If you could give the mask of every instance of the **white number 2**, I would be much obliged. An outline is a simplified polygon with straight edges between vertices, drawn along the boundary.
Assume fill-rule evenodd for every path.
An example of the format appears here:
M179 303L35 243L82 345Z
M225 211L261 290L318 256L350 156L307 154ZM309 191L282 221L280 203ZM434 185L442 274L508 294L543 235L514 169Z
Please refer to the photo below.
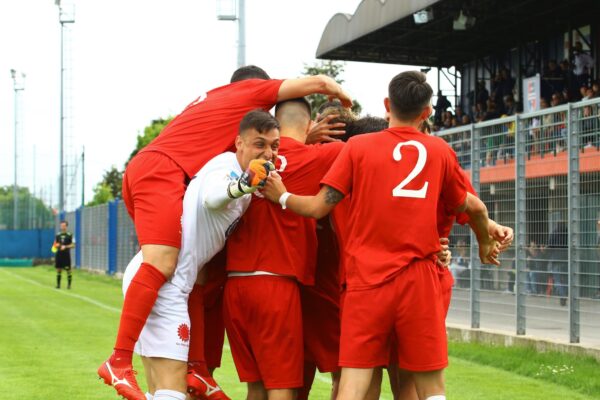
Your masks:
M392 193L394 197L425 198L429 182L427 180L420 190L404 189L404 187L410 183L424 168L427 158L427 151L424 145L418 141L410 140L410 141L398 143L393 152L393 157L395 161L399 161L402 159L401 150L402 146L413 146L417 148L418 152L418 159L416 165L407 177L397 186L393 189Z

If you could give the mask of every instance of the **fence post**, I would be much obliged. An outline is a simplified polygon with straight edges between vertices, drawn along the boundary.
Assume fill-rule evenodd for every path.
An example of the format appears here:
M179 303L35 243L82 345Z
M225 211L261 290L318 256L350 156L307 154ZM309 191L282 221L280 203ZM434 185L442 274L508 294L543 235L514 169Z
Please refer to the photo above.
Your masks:
M81 269L81 259L82 239L81 235L82 229L82 207L78 207L75 212L75 265L77 269Z
M526 274L526 256L525 252L526 244L526 177L525 172L527 130L522 126L523 122L517 114L515 121L515 155L516 159L515 174L515 233L516 237L515 243L516 247L515 256L515 274L516 312L516 335L524 335L526 332L526 318L525 295L524 284L528 278Z
M480 326L480 265L477 242L474 233L470 230L470 264L471 268L470 279L470 308L471 328L478 329ZM473 187L478 194L480 190L480 140L479 129L476 129L472 123L471 128L471 180Z
M117 270L117 260L118 228L118 200L115 200L108 203L108 274L113 275Z
M579 264L577 254L580 244L579 226L580 222L579 207L580 184L579 165L579 154L578 131L576 124L574 124L574 115L572 103L569 103L567 114L567 137L568 159L567 193L568 199L568 219L569 223L568 236L568 291L569 321L570 343L579 343L580 339L579 286Z

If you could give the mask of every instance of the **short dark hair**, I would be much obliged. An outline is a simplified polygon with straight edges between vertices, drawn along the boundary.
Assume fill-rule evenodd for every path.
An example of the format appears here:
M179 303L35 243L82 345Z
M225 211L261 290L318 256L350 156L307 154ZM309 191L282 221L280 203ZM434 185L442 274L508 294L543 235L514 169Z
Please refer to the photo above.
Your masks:
M68 227L68 224L69 226L68 221L64 220L62 220L61 219L60 224L65 223Z
M278 121L269 113L261 109L256 109L247 113L240 122L239 131L240 136L250 129L254 129L262 134L267 132L273 129L279 129L280 127Z
M301 98L295 98L282 101L276 104L275 111L275 115L277 115L278 111L284 106L287 104L296 103L301 105L304 106L310 119L312 110L310 102L304 97L299 97Z
M433 92L431 87L426 81L426 75L419 71L406 71L397 75L391 80L388 90L392 114L401 120L406 121L412 120L418 117L426 106L430 104Z
M386 129L390 126L387 120L383 118L369 115L363 117L352 122L345 127L346 133L341 139L345 141L354 136L367 133L378 132Z
M261 68L254 65L246 65L248 66L243 66L237 69L231 76L230 83L236 82L249 79L258 79L269 80L270 78L268 74Z

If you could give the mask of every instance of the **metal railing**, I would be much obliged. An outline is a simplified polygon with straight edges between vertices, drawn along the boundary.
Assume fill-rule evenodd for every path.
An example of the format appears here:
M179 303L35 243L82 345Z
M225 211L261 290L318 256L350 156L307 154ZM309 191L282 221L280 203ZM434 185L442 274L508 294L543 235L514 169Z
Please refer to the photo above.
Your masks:
M515 241L511 249L502 254L500 267L480 265L475 240L467 227L455 226L450 237L454 259L450 268L456 280L448 322L480 328L508 331L521 335L528 334L546 338L600 346L600 98L446 130L435 133L451 145L464 169L470 171L474 187L487 206L490 217L497 222L515 228Z

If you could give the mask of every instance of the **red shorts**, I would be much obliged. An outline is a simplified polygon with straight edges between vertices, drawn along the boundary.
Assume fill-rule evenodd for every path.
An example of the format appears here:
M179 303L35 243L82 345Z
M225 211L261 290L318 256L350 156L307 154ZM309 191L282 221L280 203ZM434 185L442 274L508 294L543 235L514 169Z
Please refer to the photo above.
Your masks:
M420 260L414 262L405 268L392 280L374 288L356 291L348 291L345 295L342 317L340 349L340 367L371 368L388 365L390 350L390 338L394 335L398 344L398 364L400 368L412 371L432 371L442 369L448 365L445 323L445 314L441 298L441 286L438 274L438 267L432 260Z
M451 300L452 292L452 288L454 284L454 279L448 267L438 267L438 275L440 280L442 300L444 309L444 316L446 317L448 312Z
M441 296L442 304L444 312L444 316L447 317L447 315L450 304L452 292L452 288L454 284L454 279L448 267L438 267L438 276L440 280L441 290ZM395 364L398 359L398 352L397 343L395 335L392 335L391 342L391 349L390 353L389 364Z
M136 155L128 165L124 174L122 188L123 198L129 214L133 220L140 245L151 244L158 244L181 248L181 219L183 207L183 199L186 188L187 178L181 167L164 154L156 152L148 151Z
M340 320L339 302L332 296L328 296L312 286L301 286L300 289L302 309L302 318L304 337L305 361L315 363L320 372L333 372L339 370L338 364L339 358Z
M289 278L270 276L252 276L248 277L229 277L225 286L223 303L224 321L234 361L241 382L255 382L262 381L266 389L287 389L301 387L303 383L303 352L302 321L299 291L297 282Z

